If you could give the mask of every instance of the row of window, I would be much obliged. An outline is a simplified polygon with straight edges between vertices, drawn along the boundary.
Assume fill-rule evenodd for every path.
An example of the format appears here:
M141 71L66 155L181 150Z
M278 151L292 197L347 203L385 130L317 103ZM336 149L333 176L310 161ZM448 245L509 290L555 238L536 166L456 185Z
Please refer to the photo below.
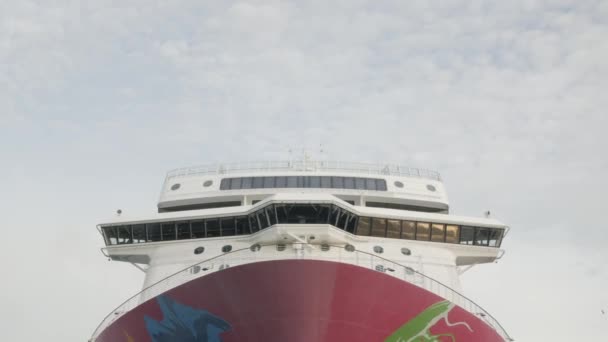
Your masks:
M349 211L335 205L325 204L288 204L270 204L248 215L241 216L178 221L172 222L155 222L129 225L111 226L102 227L105 239L107 245L126 244L215 237L243 235L251 234L276 224L329 224L356 235L412 240L453 243L457 244L499 247L504 230L500 229L427 222L421 222L371 217L359 217Z
M327 176L268 176L266 177L248 177L226 178L222 179L219 190L261 189L259 188L321 188L344 189L369 190L378 191L388 191L385 179L353 177Z

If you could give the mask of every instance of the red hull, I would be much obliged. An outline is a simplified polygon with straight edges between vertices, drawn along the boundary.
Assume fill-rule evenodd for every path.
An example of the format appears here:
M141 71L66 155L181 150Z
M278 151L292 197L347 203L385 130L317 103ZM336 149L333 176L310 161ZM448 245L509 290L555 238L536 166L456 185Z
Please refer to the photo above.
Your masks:
M95 342L157 342L216 341L231 342L244 341L285 342L338 341L361 342L385 341L500 342L504 341L491 327L477 317L458 307L451 306L438 316L438 303L446 303L444 299L416 286L380 272L346 264L322 261L300 260L282 260L248 264L230 268L199 278L166 292L162 298L193 311L202 310L229 324L223 328L211 328L203 336L187 329L193 338L171 337L176 331L175 324L167 322L172 318L178 320L181 316L162 309L160 299L150 300L124 315L102 332Z

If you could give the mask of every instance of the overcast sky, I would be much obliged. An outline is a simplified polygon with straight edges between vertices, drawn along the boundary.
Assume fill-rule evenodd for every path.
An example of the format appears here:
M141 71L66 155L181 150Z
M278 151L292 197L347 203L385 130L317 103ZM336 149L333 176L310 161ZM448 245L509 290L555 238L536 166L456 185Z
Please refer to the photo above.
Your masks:
M98 250L103 243L94 226L122 208L126 215L153 213L166 170L209 162L286 159L288 148L324 149L323 158L352 161L401 163L442 172L455 214L481 216L486 209L513 228L503 245L508 253L499 263L475 267L462 277L466 293L494 315L517 341L598 341L608 335L608 316L599 311L608 308L608 233L606 225L608 97L608 1L276 1L129 1L94 1L85 5L75 1L0 1L0 164L2 223L0 299L0 341L85 341L102 318L112 309L141 288L142 273L130 265L107 261Z

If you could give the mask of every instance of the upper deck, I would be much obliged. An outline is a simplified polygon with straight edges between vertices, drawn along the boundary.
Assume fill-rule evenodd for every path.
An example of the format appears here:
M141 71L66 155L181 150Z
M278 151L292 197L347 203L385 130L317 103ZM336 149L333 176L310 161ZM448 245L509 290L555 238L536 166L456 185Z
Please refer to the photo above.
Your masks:
M378 164L305 160L275 161L217 164L176 169L167 173L158 204L159 211L167 211L245 205L250 205L271 195L284 192L317 193L329 193L355 205L368 206L416 208L424 211L447 212L449 208L447 197L439 173L431 170L414 168L393 164Z

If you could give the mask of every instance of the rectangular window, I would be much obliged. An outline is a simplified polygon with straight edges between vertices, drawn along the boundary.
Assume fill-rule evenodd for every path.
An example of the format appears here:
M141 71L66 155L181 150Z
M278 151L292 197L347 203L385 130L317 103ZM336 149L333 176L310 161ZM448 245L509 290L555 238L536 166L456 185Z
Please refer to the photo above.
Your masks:
M277 218L274 205L270 205L265 208L266 212L266 214L270 222L270 226L271 225L277 224Z
M498 247L500 246L501 238L503 234L503 230L501 229L491 229L489 235L489 246L492 247Z
M243 235L248 234L250 233L249 228L249 222L247 217L245 216L241 216L243 217L237 217L236 220L236 235Z
M446 242L449 243L458 243L459 235L459 227L456 225L446 225Z
M266 188L274 188L275 184L275 177L263 177L263 187Z
M287 187L290 188L296 188L298 187L297 184L298 177L296 176L288 176L287 179Z
M162 239L163 241L167 241L176 240L176 232L175 225L174 221L169 223L161 223Z
M177 238L180 239L191 239L190 226L189 222L185 221L186 222L178 222L177 225Z
M409 221L402 221L402 234L401 238L403 239L414 240L415 238L416 229L415 222Z
M254 213L247 216L249 217L249 221L251 232L252 233L254 233L260 230L259 225L257 218L257 215Z
M204 221L193 221L191 222L192 228L192 238L205 238L205 228Z
M234 190L237 189L241 189L242 179L243 178L233 178L231 182L230 188Z
M270 224L267 216L264 209L262 209L256 212L256 213L260 227L260 229L262 229L267 228Z
M364 178L355 178L355 188L359 190L365 190L366 183Z
M134 243L142 243L146 242L147 237L146 236L146 231L145 224L137 224L132 226Z
M355 181L353 177L344 177L344 188L347 189L355 189Z
M235 229L235 219L234 217L230 217L228 218L222 218L220 219L221 223L221 235L224 236L232 236L236 234Z
M130 225L127 225L123 226L118 226L118 244L132 244L131 227Z
M253 183L252 188L254 189L258 189L263 188L264 181L264 177L253 177Z
M320 188L321 186L321 178L318 176L312 176L310 177L309 178L310 188Z
M316 217L317 215L317 222L315 223L323 224L327 224L329 215L330 207L329 205L324 204L322 205L314 206L317 212Z
M379 191L387 191L387 187L386 182L384 179L377 179L376 182L376 190Z
M116 227L104 227L103 229L107 245L115 245L118 243L117 236L117 232Z
M420 240L427 241L430 239L430 225L429 223L417 222L416 227L416 240Z
M367 178L366 181L366 188L367 190L371 190L375 191L376 189L376 180L371 178Z
M356 233L357 235L368 236L370 235L370 218L368 217L361 217L358 219L358 223Z
M279 204L275 205L276 214L277 214L278 223L287 223L288 221L288 209L286 205L284 204Z
M275 187L278 188L286 188L287 186L287 177L283 176L278 176L280 177L276 177L275 183Z
M332 188L339 189L343 189L344 187L343 177L332 177Z
M488 246L489 230L485 228L476 228L475 237L475 245Z
M331 188L331 177L327 176L322 176L321 179L321 188Z
M334 205L332 205L330 211L329 220L329 224L335 226L337 226L339 217L340 215L340 208Z
M371 235L375 237L386 237L386 219L382 218L372 218L372 222Z
M251 189L253 186L253 181L252 177L244 177L246 178L242 178L241 187L243 189Z
M431 226L431 241L438 242L445 242L445 225L443 224L433 223Z
M348 220L349 212L346 211L342 209L340 209L339 217L338 218L338 222L336 226L337 227L341 229L345 230L347 221Z
M158 223L147 223L146 226L148 233L148 241L161 241L161 235L160 224Z
M474 237L474 227L464 226L461 227L460 238L460 244L469 245L473 245Z
M387 223L387 237L390 238L395 238L397 239L401 237L401 221L397 220L388 220Z
M346 231L352 234L355 234L355 230L357 223L357 217L358 216L350 214L349 217L346 227Z
M221 236L221 232L220 228L219 221L218 219L207 219L209 220L205 220L206 230L206 237L217 237Z
M230 185L231 179L227 178L228 179L222 179L220 185L220 190L230 190Z

